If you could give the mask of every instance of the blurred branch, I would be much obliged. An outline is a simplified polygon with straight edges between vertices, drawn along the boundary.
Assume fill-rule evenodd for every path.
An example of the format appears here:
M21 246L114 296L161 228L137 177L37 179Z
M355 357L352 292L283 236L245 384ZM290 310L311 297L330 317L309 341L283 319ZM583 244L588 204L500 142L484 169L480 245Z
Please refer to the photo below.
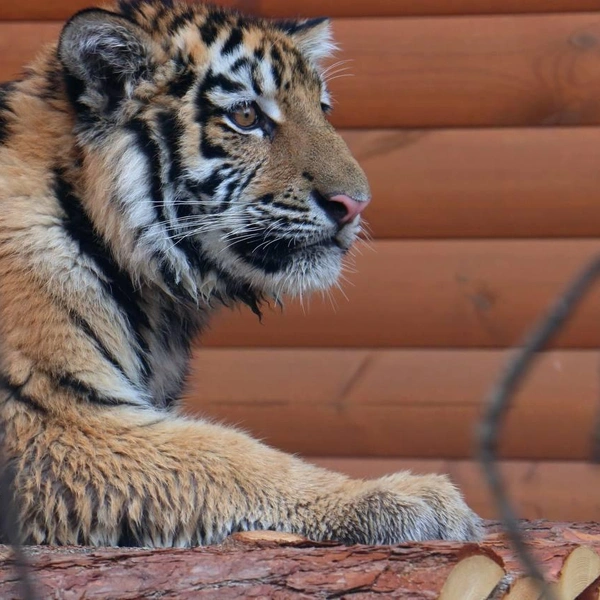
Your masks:
M497 454L498 440L502 424L516 392L533 365L540 352L552 341L571 316L583 298L589 291L600 275L600 256L593 260L567 288L546 316L538 324L510 360L502 376L490 394L479 431L479 454L485 477L490 487L504 526L518 555L522 561L530 576L539 581L543 587L544 598L554 600L555 596L544 582L542 573L532 556L524 540L515 511L510 502L497 463ZM595 439L600 438L596 431Z

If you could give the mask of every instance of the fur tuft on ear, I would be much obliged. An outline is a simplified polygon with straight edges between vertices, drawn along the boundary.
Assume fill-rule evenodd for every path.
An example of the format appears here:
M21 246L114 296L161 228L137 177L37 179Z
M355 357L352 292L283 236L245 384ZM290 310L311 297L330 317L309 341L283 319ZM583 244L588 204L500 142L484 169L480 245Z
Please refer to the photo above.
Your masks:
M311 19L292 21L278 21L277 26L291 37L300 50L309 61L317 66L325 59L329 58L337 49L337 47L333 40L331 28L330 20L326 18Z
M151 69L150 50L152 42L149 36L139 27L125 18L102 9L88 9L78 13L69 20L63 29L59 40L58 53L59 59L69 74L81 81L87 89L91 89L104 95L123 97L128 95L135 84L146 76Z

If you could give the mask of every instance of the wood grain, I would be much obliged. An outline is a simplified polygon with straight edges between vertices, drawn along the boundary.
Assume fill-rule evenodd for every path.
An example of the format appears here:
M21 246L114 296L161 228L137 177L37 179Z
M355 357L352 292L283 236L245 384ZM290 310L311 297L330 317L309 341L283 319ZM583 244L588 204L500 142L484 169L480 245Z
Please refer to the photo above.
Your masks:
M597 57L600 34L600 16L596 14L562 15L458 18L338 20L334 22L334 30L343 50L340 59L351 59L351 77L341 77L331 82L332 94L340 101L335 105L334 122L349 127L422 127L564 125L596 124L600 119L600 62Z
M409 350L229 350L205 350L196 351L186 394L185 410L240 426L276 447L310 456L436 457L463 458L471 456L474 446L474 432L481 415L484 400L510 355L503 351ZM545 354L514 400L501 440L500 452L503 457L526 459L587 459L591 453L592 427L598 413L599 359L597 351L558 351Z
M157 598L173 600L244 600L251 598L298 600L357 596L362 600L394 599L399 600L463 599L462 590L466 591L472 600L485 600L506 572L500 565L511 560L516 567L511 576L516 576L521 572L511 552L494 542L494 550L474 544L431 542L393 546L344 546L306 541L303 545L270 543L259 546L239 542L243 534L235 534L222 546L210 546L191 549L171 548L164 549L31 547L31 572L40 598L55 598L97 600L118 599L153 600ZM0 545L0 597L4 600L19 600L21 596L8 548ZM558 554L552 562L561 564L572 544L554 546L543 555Z
M223 346L436 347L478 347L503 348L516 344L586 262L600 251L600 240L531 240L525 241L378 241L358 252L343 289L347 299L341 293L333 292L333 303L315 296L303 306L289 301L284 311L266 310L262 325L246 310L237 311L223 310L204 339L207 344ZM600 344L600 284L556 342L562 348L597 348Z
M600 10L600 0L594 0L515 0L369 0L295 0L213 0L214 4L235 8L250 13L272 17L318 16L327 15L333 17L382 17L432 15L459 15L568 12ZM37 20L64 19L77 10L93 5L103 4L92 0L26 0L19 3L6 2L0 5L0 20L13 19L33 19Z
M375 238L530 237L600 236L600 172L596 153L600 145L600 128L508 128L500 129L441 130L379 130L342 132L351 149L368 174L374 200L365 215Z
M19 77L26 65L31 62L44 45L57 40L62 25L58 23L42 23L0 22L0 81L6 81Z
M335 34L343 49L337 59L350 59L348 77L338 77L330 83L337 101L332 122L341 127L365 128L482 126L569 125L596 124L600 122L600 62L596 59L600 41L600 15L587 14L455 18L375 19L341 19L334 21ZM0 80L14 77L44 41L56 37L59 25L55 23L5 23L0 24Z
M597 521L600 513L600 500L597 495L600 484L600 471L598 467L585 462L565 461L552 462L504 461L500 466L508 491L520 517L531 519L545 518L560 521ZM448 473L464 493L469 505L484 518L498 518L498 514L483 478L480 465L475 461L426 460L315 458L310 461L328 468L344 472L353 477L372 478L403 470L411 470L417 473Z
M32 546L27 549L30 574L38 594L44 597L71 598L75 589L77 597L89 599L124 598L271 598L345 598L354 595L366 600L385 597L405 600L456 599L482 600L490 598L537 598L534 586L523 578L524 567L497 521L485 521L484 540L476 544L436 541L369 546L365 545L344 546L331 542L315 542L294 534L269 531L238 532L231 535L221 545L186 549L99 548ZM600 529L596 523L559 522L537 520L520 522L529 549L546 579L563 599L597 598L597 579L600 568ZM21 597L9 546L0 546L0 594L4 600L16 600ZM525 596L517 591L518 587L532 592ZM588 583L596 592L592 597Z

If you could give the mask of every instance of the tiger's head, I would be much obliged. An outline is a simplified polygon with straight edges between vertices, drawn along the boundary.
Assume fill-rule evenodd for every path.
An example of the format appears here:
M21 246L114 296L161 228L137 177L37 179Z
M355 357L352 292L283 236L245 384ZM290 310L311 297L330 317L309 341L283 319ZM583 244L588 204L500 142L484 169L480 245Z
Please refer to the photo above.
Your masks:
M328 20L281 22L251 18L212 7L157 0L121 1L114 11L92 9L76 14L64 27L56 53L64 72L65 88L74 113L74 124L83 167L86 209L123 264L187 296L263 297L300 294L332 285L339 277L343 257L360 231L360 214L370 199L367 178L327 119L331 104L321 64L333 48Z

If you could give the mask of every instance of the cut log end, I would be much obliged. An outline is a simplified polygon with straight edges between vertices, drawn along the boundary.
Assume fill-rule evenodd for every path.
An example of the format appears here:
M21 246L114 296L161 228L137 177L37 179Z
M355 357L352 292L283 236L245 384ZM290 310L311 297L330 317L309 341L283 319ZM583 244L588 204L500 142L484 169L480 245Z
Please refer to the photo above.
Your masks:
M486 600L500 582L505 574L504 569L494 560L484 554L465 558L456 565L448 577L440 593L439 600Z
M600 557L596 551L589 547L579 546L568 553L558 573L554 574L551 566L546 575L550 584L550 588L556 600L599 600L598 595L599 588L596 583L600 581ZM509 600L539 600L543 597L540 584L528 577L522 577L516 581L504 599ZM548 564L554 562L554 556L547 554ZM556 554L550 545L547 550ZM542 560L539 555L537 560Z

